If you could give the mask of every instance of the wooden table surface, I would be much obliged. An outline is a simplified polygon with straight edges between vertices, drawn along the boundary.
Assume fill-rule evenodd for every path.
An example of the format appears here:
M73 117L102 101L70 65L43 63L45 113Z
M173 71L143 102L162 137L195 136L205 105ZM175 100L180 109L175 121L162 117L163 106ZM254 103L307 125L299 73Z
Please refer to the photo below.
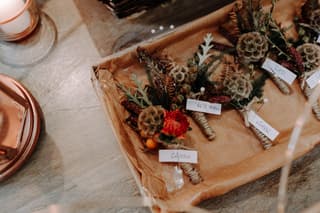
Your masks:
M15 175L7 181L0 183L0 212L78 212L119 212L123 213L130 212L145 213L150 211L146 208L141 206L142 201L139 197L139 192L132 176L120 151L114 135L91 85L90 78L91 66L101 61L103 56L107 55L124 45L132 42L132 38L143 39L148 38L150 29L158 29L160 25L167 27L171 24L179 25L191 19L184 19L181 14L175 14L175 22L166 22L160 16L154 17L148 13L134 20L118 20L111 16L104 7L94 0L88 1L74 0L40 0L43 9L55 22L58 32L58 41L56 46L47 58L40 63L30 67L17 68L0 64L0 72L15 78L20 81L32 92L39 102L44 112L46 127L42 134L35 152L23 168ZM203 202L200 207L205 208L212 212L274 212L276 202L279 177L279 170L273 173L254 182L241 187L223 196ZM289 212L298 212L320 201L320 147L296 162L290 180ZM211 10L202 0L203 4L196 4L206 13ZM140 35L139 29L146 29L146 34ZM188 18L188 11L182 10ZM198 8L189 6L191 11ZM133 35L126 36L133 30Z

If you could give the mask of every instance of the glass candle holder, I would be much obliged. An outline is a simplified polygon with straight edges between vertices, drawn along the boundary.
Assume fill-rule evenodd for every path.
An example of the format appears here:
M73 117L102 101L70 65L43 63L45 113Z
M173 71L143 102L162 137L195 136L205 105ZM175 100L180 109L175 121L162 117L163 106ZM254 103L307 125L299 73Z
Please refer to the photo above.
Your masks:
M36 64L46 57L52 49L57 39L57 32L56 27L51 18L37 7L36 0L0 0L0 61L1 63L16 67L22 67Z
M0 40L5 41L14 41L19 40L29 35L36 27L39 21L39 12L36 4L34 0L0 0Z

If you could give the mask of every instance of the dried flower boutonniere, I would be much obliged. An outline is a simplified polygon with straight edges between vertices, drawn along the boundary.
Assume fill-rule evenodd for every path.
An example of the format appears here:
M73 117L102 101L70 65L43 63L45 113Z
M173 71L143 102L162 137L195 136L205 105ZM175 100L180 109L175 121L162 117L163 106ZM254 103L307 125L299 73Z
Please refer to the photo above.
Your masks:
M153 96L164 91L158 91L158 93L153 92L157 89L148 85L143 86L141 81L139 81L135 75L132 75L132 79L135 84L135 88L128 88L120 84L117 86L123 91L125 95L124 99L121 103L127 110L130 114L126 121L140 136L145 146L148 150L154 150L162 147L168 149L190 149L185 146L185 135L189 129L189 123L186 116L178 109L174 110L170 110L170 108L165 108L171 104L164 103L161 106L161 100L166 100L166 98L156 98ZM193 184L197 184L201 182L202 179L197 169L191 163L179 163L181 168L190 179Z
M290 73L289 69L296 65L295 60L296 52L292 47L292 46L287 40L285 36L286 29L282 28L272 17L276 2L276 0L272 0L270 10L267 11L263 8L260 0L237 0L233 9L229 14L229 21L220 27L220 32L237 48L233 55L239 59L239 62L244 66L248 66L252 71L257 70L268 70L268 74L273 81L278 87L283 94L290 94L291 90L288 81L286 81L274 71L273 67L269 68L266 68L272 66L266 63L268 58L278 62L284 68Z
M318 45L310 43L306 43L297 47L298 52L301 56L303 60L303 63L305 71L300 75L300 86L306 97L309 98L320 79L320 48ZM315 102L312 107L314 115L315 115L318 120L320 120L320 109L319 102Z
M244 120L245 125L252 130L257 137L260 141L264 149L269 149L272 145L271 140L261 131L251 124L249 119L250 113L254 112L252 105L256 103L260 103L264 101L262 100L263 92L263 87L267 78L265 74L260 75L258 78L254 79L252 75L243 68L233 62L229 63L226 62L225 66L225 70L223 74L223 85L226 96L227 94L231 99L230 105L234 108L240 113Z
M301 8L301 11L298 12L298 16L295 21L298 34L299 34L299 41L303 43L313 43L320 42L319 40L320 36L320 4L318 0L304 0L304 3Z
M194 55L194 57L189 60L187 65L182 65L169 58L164 56L160 57L154 57L142 49L138 49L138 57L146 66L148 75L151 82L158 88L157 91L167 91L167 95L156 95L159 97L167 96L167 102L170 109L179 109L186 112L186 103L188 98L197 99L203 98L205 88L212 88L211 92L214 92L214 86L209 79L211 74L222 59L223 54L215 55L212 53L213 43L213 38L211 34L207 34L204 39L204 42L200 45L198 50ZM190 115L198 125L209 140L213 140L215 137L215 133L209 124L204 112L189 111Z

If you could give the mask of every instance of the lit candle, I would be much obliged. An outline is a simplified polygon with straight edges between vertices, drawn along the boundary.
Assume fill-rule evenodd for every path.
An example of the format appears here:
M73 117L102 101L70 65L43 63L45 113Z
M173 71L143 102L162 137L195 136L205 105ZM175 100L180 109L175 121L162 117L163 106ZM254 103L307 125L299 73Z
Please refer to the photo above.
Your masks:
M0 29L5 33L10 34L17 34L22 32L28 28L30 26L31 22L31 18L30 14L27 10L22 13L22 14L11 21L5 24L0 25ZM23 9L26 3L22 0L0 0L0 22L2 22L9 19L13 17Z

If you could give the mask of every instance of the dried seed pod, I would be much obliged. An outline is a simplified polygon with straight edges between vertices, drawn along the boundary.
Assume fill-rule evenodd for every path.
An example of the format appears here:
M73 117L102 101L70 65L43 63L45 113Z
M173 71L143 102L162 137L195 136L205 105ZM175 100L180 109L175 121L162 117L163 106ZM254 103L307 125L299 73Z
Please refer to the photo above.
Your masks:
M269 139L268 137L267 137L261 132L256 128L252 126L250 126L250 128L254 133L259 140L265 150L270 149L272 147L272 143Z
M225 71L225 75L223 83L223 85L226 90L226 94L231 97L232 100L239 101L250 96L251 93L253 88L249 74L238 72L233 72L231 69L230 71L227 65L226 67L227 71Z
M202 131L210 141L214 139L216 134L209 124L207 118L206 118L204 113L202 112L197 112L193 111L192 113L191 111L191 115L194 120L198 125Z
M318 9L313 11L312 12L310 18L310 24L314 29L315 27L316 31L320 32L320 9Z
M177 64L173 64L172 68L169 73L169 76L171 76L177 84L181 84L188 83L190 78L189 74L188 69L187 67L181 66Z
M299 52L303 59L303 64L305 68L305 71L311 71L320 67L320 48L318 45L310 43L305 43L307 44L299 45L301 46L297 47L297 51Z
M198 170L194 167L193 166L192 164L188 163L180 163L180 166L181 168L184 172L189 178L192 184L199 184L202 180L202 178Z
M272 74L270 74L270 77L272 80L283 94L288 95L291 93L291 89L290 88L287 84L287 83L283 81L283 80L276 76Z
M264 36L257 32L250 32L242 35L239 39L237 43L236 49L238 54L240 58L244 63L248 63L257 62L264 58L266 54L268 51L268 42Z
M320 120L320 106L318 101L316 101L316 102L312 104L312 109L313 113L318 120ZM313 89L312 89L307 85L306 84L303 90L304 93L307 98L309 98L311 95L313 91Z
M162 128L164 115L164 109L160 106L150 106L146 108L139 114L138 121L138 128L140 131L141 136L145 138L150 138Z

